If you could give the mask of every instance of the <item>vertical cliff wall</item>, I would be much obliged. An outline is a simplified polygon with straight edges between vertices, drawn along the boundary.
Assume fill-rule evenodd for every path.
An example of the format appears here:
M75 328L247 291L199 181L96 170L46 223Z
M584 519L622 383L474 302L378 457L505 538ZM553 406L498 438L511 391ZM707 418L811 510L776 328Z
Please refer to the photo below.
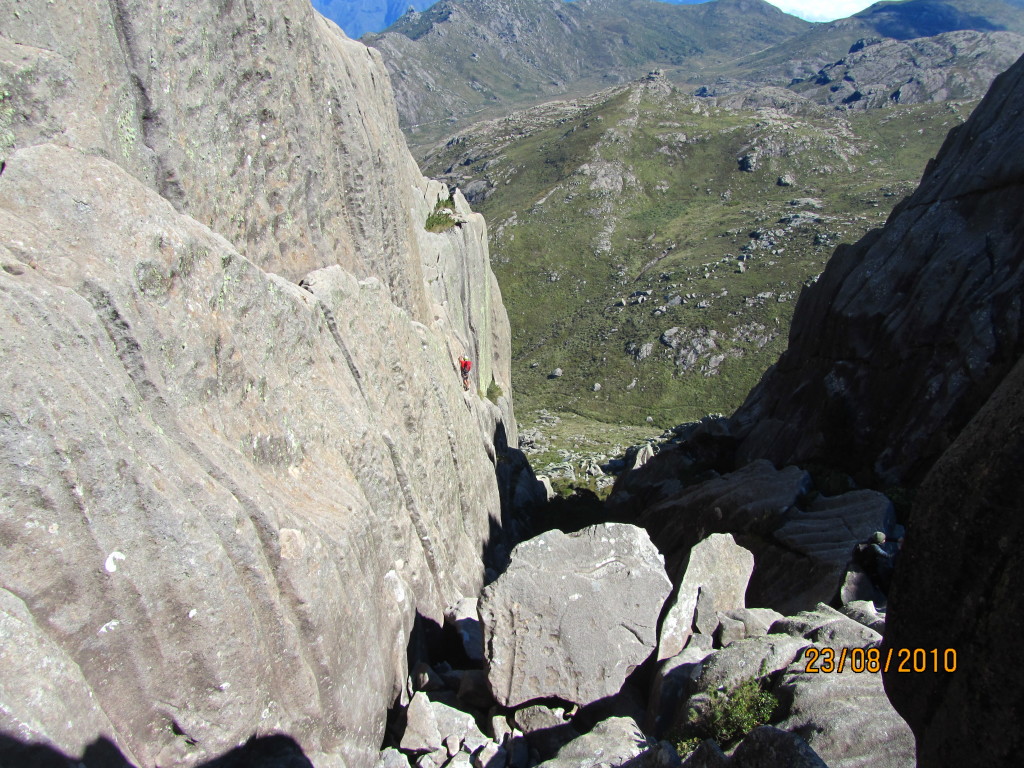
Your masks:
M72 754L104 735L139 765L193 765L261 733L289 733L318 765L369 765L382 739L385 711L401 693L409 632L417 611L438 621L446 605L482 584L481 554L500 522L494 435L516 437L510 403L464 393L453 360L465 352L477 362L474 391L494 382L509 393L509 327L488 262L484 224L455 196L466 222L444 234L427 233L422 224L445 189L422 178L404 145L380 58L313 12L305 0L215 0L183 2L0 0L0 541L0 731L24 742L42 741Z

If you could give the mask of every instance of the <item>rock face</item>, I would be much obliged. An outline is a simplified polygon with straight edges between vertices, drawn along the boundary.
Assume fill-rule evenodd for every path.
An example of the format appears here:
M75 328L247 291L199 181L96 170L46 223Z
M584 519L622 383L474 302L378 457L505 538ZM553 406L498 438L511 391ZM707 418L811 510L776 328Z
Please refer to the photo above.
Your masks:
M1018 512L1024 492L1021 458L1024 454L1024 363L1020 362L934 467L919 490L912 512L903 554L891 590L884 642L892 649L926 649L926 672L906 674L891 667L884 686L894 704L916 733L919 765L928 768L966 761L989 765L1014 765L1024 745L1018 724L1024 716L1024 675L1019 664L1010 663L1024 627L1024 565L1020 548L1024 537L1024 520ZM954 659L947 649L955 649L955 671L948 674Z
M465 223L445 234L427 233L423 221L446 189L421 177L403 145L385 73L376 54L348 40L303 2L55 4L37 1L1 4L0 81L4 93L0 140L0 447L0 528L5 548L0 570L0 672L4 685L0 730L77 755L102 733L137 765L194 765L261 733L288 733L318 766L373 764L383 734L385 710L403 693L408 636L417 612L440 623L445 607L480 589L484 543L500 537L499 449L517 441L510 403L464 394L452 361L461 353L474 359L475 389L494 380L508 393L508 325L487 259L484 223L454 196Z
M967 123L951 132L935 161L930 164L916 193L895 208L884 229L870 233L856 245L838 248L818 282L802 293L793 320L788 349L733 418L741 461L767 457L778 464L823 461L860 477L893 484L918 481L970 420L1024 351L1024 316L1019 309L1024 276L1020 266L1024 221L1021 216L1024 145L1017 118L1024 103L1024 64L1018 63L994 83L992 90Z
M534 699L557 698L583 705L617 693L628 674L648 657L655 648L657 619L671 586L665 573L662 558L642 529L620 523L590 527L569 536L555 529L516 546L508 570L484 590L480 602L490 682L496 700L503 706L514 706Z
M788 717L777 726L781 729L799 734L831 768L853 768L857 766L877 766L881 768L912 768L915 764L915 746L913 733L889 702L883 689L881 675L877 672L855 672L848 668L839 673L809 673L805 671L806 663L802 658L785 670L777 688L778 697L790 703ZM825 647L836 648L831 642Z

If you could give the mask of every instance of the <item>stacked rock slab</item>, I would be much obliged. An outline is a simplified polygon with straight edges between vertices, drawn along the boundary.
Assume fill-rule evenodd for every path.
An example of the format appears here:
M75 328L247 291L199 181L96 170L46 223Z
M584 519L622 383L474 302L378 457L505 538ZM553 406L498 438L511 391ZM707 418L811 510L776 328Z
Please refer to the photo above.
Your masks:
M754 461L738 470L686 486L677 478L687 471L687 458L681 449L665 450L618 485L609 502L619 519L633 517L648 530L660 550L666 553L669 574L680 581L692 549L702 537L712 533L731 534L738 544L754 553L754 568L746 594L747 605L772 608L786 614L812 608L820 601L828 602L838 595L855 545L865 540L873 531L890 529L894 522L893 506L883 494L866 490L851 491L832 497L811 494L811 476L793 465L777 471L767 460ZM677 642L664 656L672 655L680 647Z
M754 565L753 555L747 550L738 546L730 534L713 534L691 549L686 572L680 584L676 598L663 620L659 636L658 660L675 656L682 651L691 633L701 596L709 596L714 605L713 611L727 611L745 608L745 593Z
M371 764L382 739L386 710L403 692L408 636L417 612L440 623L444 609L482 584L481 550L500 527L494 436L516 444L510 405L464 394L452 361L461 353L473 358L481 388L493 379L508 393L508 325L488 263L484 224L455 196L463 224L444 234L427 233L423 222L447 189L420 176L398 129L386 75L376 54L350 41L303 2L26 2L0 2L0 91L4 92L0 158L0 517L4 551L0 566L0 730L75 755L103 735L136 765L194 765L262 733L288 733L318 766Z

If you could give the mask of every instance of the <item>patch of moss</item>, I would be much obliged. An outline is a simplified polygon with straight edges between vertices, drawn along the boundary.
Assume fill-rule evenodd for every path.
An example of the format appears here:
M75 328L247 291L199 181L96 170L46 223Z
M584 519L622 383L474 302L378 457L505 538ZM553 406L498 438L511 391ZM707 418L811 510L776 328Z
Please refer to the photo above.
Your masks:
M455 206L453 195L448 198L438 200L432 213L428 215L424 226L427 231L435 233L443 232L455 227L458 223L454 216Z
M702 713L691 710L686 724L672 738L680 755L689 754L704 739L713 739L724 749L730 748L752 730L769 722L778 704L777 697L763 689L757 679L749 678L724 691L716 691L711 694L709 705Z

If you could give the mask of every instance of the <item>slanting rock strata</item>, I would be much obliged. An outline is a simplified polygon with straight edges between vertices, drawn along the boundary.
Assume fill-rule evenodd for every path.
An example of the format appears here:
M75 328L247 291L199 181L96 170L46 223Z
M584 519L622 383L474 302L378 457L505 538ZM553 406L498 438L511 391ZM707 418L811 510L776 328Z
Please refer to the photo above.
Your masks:
M103 733L136 765L194 765L261 733L288 733L318 766L367 766L377 757L387 708L404 695L407 640L417 612L440 623L444 609L482 584L481 552L501 531L496 465L517 436L507 397L494 405L462 389L452 362L461 353L474 359L474 389L508 385L508 324L487 262L485 225L455 196L464 223L445 234L428 234L422 223L447 188L422 178L404 146L379 56L343 37L303 2L52 3L30 0L4 11L0 64L9 129L0 146L0 523L5 551L0 570L0 649L0 676L5 681L0 730L76 754Z

